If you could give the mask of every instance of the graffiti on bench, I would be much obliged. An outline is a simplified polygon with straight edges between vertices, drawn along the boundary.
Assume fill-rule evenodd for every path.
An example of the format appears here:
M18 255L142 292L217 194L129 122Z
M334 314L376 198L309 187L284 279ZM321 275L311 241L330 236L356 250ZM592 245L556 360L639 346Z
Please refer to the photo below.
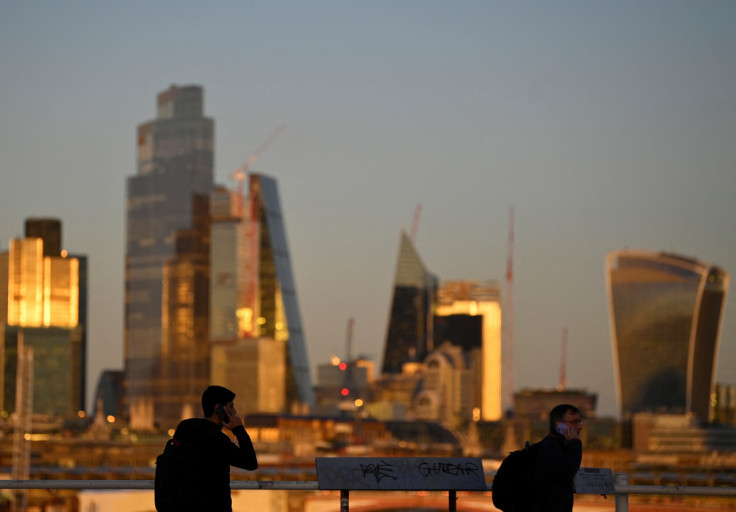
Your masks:
M487 490L481 458L409 457L319 457L315 459L320 489L329 490Z

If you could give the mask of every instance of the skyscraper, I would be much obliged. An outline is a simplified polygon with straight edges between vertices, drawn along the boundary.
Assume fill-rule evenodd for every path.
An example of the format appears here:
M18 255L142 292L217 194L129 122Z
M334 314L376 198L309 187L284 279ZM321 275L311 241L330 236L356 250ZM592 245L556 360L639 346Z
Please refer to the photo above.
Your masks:
M446 281L437 293L437 303L434 322L434 339L437 344L448 342L463 349L465 353L470 355L471 367L474 380L474 395L476 399L473 407L480 408L480 418L486 421L498 421L502 415L502 323L499 286L493 281L469 280L465 281Z
M74 415L85 406L86 334L86 257L69 257L61 248L61 222L57 219L27 219L25 238L12 240L8 252L0 254L0 291L3 299L0 303L1 352L2 370L0 374L2 411L14 412L18 397L27 392L32 396L33 412L58 416ZM23 359L23 354L33 351L33 364L26 377L17 378L19 358Z
M213 188L214 120L203 116L203 89L197 86L173 86L158 95L157 118L137 126L137 174L127 179L127 205L125 281L126 287L125 314L125 367L126 397L132 428L153 428L156 422L168 426L182 418L199 412L201 391L209 382L208 322L209 264L209 195Z
M62 242L61 244L62 235L61 220L53 218L28 218L25 222L25 238L39 238L43 240L43 246L44 256L60 256L62 249Z
M729 280L728 274L718 267L679 255L657 252L621 250L609 253L606 260L606 273L617 390L622 414L626 417L638 412L692 413L702 421L708 421L723 311Z
M211 374L239 395L238 401L251 411L279 412L299 404L314 406L314 399L300 314L277 186L275 179L259 174L250 174L247 199L226 189L218 188L213 195L212 206L213 217L211 255L212 266L210 335L213 343Z
M433 348L433 329L434 303L437 286L437 277L427 271L407 234L402 231L391 307L382 368L382 373L400 374L404 363L413 362L422 362Z

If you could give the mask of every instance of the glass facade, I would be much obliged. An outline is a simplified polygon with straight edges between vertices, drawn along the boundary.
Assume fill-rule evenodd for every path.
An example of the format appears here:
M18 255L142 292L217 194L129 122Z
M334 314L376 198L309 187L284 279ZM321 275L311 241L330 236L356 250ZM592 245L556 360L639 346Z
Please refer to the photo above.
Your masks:
M254 221L258 223L258 255L257 288L259 308L257 314L258 336L273 338L278 341L287 341L287 362L286 387L287 403L301 402L313 408L315 402L300 312L280 202L276 181L269 177L258 174L250 174L250 198Z
M406 233L402 232L391 307L382 368L382 374L398 374L402 372L402 365L411 362L422 362L434 348L433 335L434 300L437 287L437 278L426 270L412 243Z
M721 269L695 260L672 254L640 251L617 251L607 255L606 272L618 396L622 413L625 418L640 412L692 413L702 421L710 419L710 405L724 303L729 281L728 275Z
M295 404L315 405L303 332L276 181L262 174L250 174L247 202L225 189L217 189L212 197L212 236L211 259L212 264L210 337L214 343L212 374L233 381L233 392L242 387L244 379L253 384L239 403L249 403L250 410L267 411L282 410ZM237 365L232 361L248 359L250 363Z
M9 413L14 411L18 386L17 371L19 347L24 346L34 351L33 368L28 381L22 382L23 389L33 389L33 409L35 413L62 416L74 415L85 406L87 258L83 256L69 257L61 249L61 226L59 221L44 219L28 219L26 225L27 238L11 240L9 251L0 257L2 300L0 317L3 329L0 347L2 366L2 410ZM47 240L52 249L46 248Z
M125 353L126 395L132 428L153 428L156 422L168 425L176 422L191 411L198 413L202 387L208 380L207 346L208 322L209 195L213 188L214 121L203 116L203 92L200 86L173 86L158 95L158 118L138 126L138 173L127 180L127 204L125 281L126 285L125 312ZM184 393L174 392L182 381L198 387L195 401L186 386Z
M79 326L74 328L4 326L2 367L4 377L2 410L9 413L15 410L18 347L22 345L33 350L32 392L33 396L32 408L35 414L45 414L55 417L63 416L71 417L84 408L83 328Z
M44 301L44 269L43 246L42 240L37 238L15 239L10 242L8 266L8 302L7 323L11 325L19 325L31 327L38 327L43 325L44 319L43 307Z

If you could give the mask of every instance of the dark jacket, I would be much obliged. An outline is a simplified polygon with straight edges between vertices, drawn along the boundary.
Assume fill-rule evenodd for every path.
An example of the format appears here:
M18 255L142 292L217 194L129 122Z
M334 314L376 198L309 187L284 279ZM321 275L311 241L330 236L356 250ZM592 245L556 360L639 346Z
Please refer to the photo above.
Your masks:
M533 482L535 501L532 510L536 512L571 512L573 508L574 494L574 478L580 467L582 456L582 442L578 440L567 441L557 433L551 433L540 442L535 467Z
M202 418L192 418L180 422L173 437L177 441L189 444L195 448L197 467L192 476L190 498L191 506L188 510L220 512L231 512L232 508L230 493L230 465L248 470L255 470L258 464L254 448L250 438L243 426L236 427L232 431L238 442L237 446L213 421Z

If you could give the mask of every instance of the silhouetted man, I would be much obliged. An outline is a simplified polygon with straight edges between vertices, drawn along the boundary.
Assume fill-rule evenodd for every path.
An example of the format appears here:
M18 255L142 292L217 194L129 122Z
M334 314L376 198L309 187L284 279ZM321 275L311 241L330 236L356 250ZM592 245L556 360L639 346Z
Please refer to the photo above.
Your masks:
M553 408L549 415L549 435L540 441L532 485L535 498L532 510L536 512L571 512L573 508L574 496L574 478L580 467L582 456L582 442L580 437L583 427L583 421L581 413L578 408L568 404L562 404Z
M232 504L230 490L230 465L248 470L254 470L258 467L256 454L250 438L233 404L235 394L228 389L220 386L209 386L202 395L202 405L204 418L191 418L180 422L174 435L175 440L192 446L196 455L196 466L192 471L192 478L188 481L191 488L187 498L189 502L183 510L194 511L232 512ZM231 430L239 444L233 443L229 437L221 431L223 426Z

